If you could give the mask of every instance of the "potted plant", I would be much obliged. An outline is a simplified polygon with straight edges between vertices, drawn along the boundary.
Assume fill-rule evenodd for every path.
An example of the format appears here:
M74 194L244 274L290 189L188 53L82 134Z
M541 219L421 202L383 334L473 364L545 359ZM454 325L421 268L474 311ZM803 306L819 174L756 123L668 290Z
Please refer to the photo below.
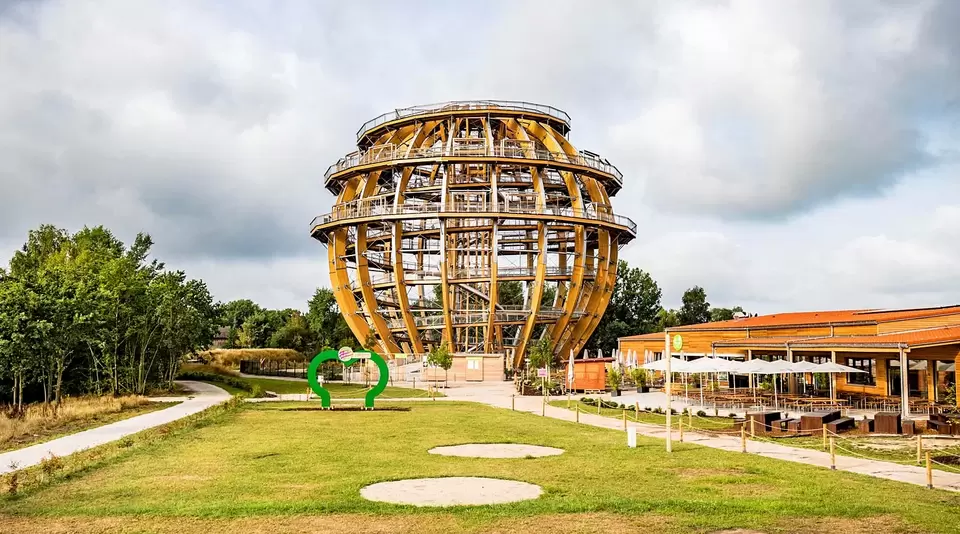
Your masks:
M630 371L632 379L636 387L636 391L639 393L645 393L649 391L649 388L647 383L648 377L646 369L635 368Z
M616 397L620 395L620 389L622 385L623 377L621 371L615 368L612 368L607 371L606 381L607 379L607 384L611 389L611 396Z

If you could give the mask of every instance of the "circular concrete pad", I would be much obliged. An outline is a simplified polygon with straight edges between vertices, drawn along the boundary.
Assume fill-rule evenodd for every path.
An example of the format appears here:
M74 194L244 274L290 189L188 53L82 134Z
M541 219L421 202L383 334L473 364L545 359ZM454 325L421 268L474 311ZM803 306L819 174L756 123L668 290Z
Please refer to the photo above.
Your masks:
M374 501L421 506L433 506L480 505L508 503L539 498L543 490L539 486L523 482L489 478L471 477L445 477L441 478L431 478L411 479L378 483L362 488L359 494L366 499Z
M563 453L563 449L542 446L519 444L465 444L461 445L437 447L429 450L428 453L449 456L483 458L514 458L541 457L559 455Z

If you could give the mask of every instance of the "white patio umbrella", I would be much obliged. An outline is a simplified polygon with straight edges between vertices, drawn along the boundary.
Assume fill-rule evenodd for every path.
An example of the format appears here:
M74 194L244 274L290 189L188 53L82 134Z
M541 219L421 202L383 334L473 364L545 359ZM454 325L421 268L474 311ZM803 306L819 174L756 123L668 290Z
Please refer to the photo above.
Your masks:
M687 373L686 369L689 363L677 358L673 357L670 359L671 371L677 373ZM641 367L648 370L666 372L666 359L660 359L645 364Z
M866 372L859 369L831 362L824 362L826 363L817 364L814 372L821 373L859 373Z
M808 361L802 360L803 361L794 362L792 365L794 372L806 374L815 372L816 366L817 364ZM806 388L807 384L804 378L804 391L806 394Z
M859 369L831 362L827 362L816 365L816 371L813 372L832 374L841 373L861 373L866 372ZM831 378L831 401L835 401L835 393L834 380Z
M704 357L688 362L687 372L692 373L706 373L711 372L715 369L717 365L713 358L707 357ZM700 393L701 406L704 405L704 399L703 386L701 382Z
M807 373L810 372L816 372L817 366L818 365L811 362L805 361L799 361L792 364L795 372Z
M774 360L769 363L766 374L774 374L778 375L788 373L794 373L801 372L794 367L794 363L783 360ZM774 378L774 392L775 408L779 410L777 380Z
M761 359L752 359L744 362L739 365L739 369L735 372L739 374L746 374L749 378L749 382L754 398L755 405L757 403L756 388L754 375L759 374L764 374L767 370L769 366L769 362Z
M689 363L678 358L672 357L670 360L671 372L680 373L686 373L686 368ZM645 364L641 367L648 370L666 372L666 366L667 360L663 358ZM667 377L667 381L671 379L671 377Z

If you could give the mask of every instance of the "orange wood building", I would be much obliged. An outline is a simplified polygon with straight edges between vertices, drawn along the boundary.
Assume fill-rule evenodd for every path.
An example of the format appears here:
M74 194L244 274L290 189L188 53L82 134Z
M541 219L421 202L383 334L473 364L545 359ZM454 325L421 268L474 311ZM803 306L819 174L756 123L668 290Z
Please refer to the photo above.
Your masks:
M853 310L785 313L670 328L666 332L619 338L620 353L635 351L640 360L658 359L666 353L685 358L713 355L738 359L781 359L819 363L830 361L857 368L866 372L836 375L837 391L870 395L908 398L942 402L956 386L956 367L960 362L960 305L932 308L885 310ZM681 350L674 350L672 340L679 335ZM905 390L909 396L900 395Z

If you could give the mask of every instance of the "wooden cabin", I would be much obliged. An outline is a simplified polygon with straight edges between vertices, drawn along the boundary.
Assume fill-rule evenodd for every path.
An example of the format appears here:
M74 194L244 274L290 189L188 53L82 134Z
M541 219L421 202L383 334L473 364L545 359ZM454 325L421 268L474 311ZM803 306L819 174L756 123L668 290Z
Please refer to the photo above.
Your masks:
M591 359L574 359L574 379L572 383L567 377L567 388L573 391L604 391L606 388L606 377L607 367L613 363L614 358L595 358Z

